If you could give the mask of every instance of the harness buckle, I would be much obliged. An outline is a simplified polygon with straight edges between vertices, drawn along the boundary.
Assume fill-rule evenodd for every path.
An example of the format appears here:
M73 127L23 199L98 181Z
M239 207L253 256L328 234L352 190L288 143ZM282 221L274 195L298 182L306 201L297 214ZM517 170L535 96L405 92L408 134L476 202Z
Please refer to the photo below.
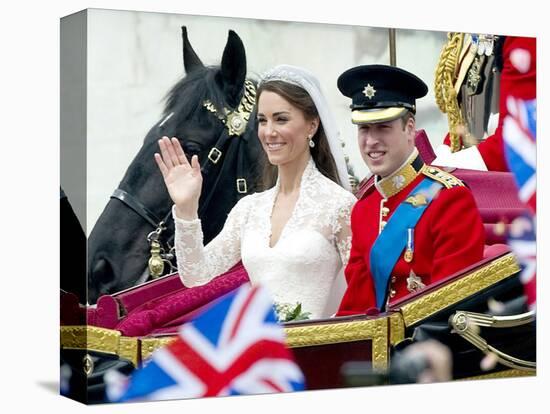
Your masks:
M213 163L215 164L218 162L222 155L222 152L215 147L213 147L210 151L208 155L208 159Z
M247 184L246 179L242 178L237 178L239 179L236 179L237 192L241 194L246 194L247 192Z

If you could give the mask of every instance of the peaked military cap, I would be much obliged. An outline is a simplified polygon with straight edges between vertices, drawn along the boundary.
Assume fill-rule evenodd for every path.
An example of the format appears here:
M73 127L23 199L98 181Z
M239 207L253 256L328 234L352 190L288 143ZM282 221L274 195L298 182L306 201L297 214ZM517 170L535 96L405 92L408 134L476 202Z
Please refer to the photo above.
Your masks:
M427 95L428 87L420 78L409 72L393 66L381 65L362 65L350 69L341 74L337 81L337 85L342 94L352 99L352 120L353 124L372 123L389 121L399 118L408 110L414 113L416 112L416 99Z

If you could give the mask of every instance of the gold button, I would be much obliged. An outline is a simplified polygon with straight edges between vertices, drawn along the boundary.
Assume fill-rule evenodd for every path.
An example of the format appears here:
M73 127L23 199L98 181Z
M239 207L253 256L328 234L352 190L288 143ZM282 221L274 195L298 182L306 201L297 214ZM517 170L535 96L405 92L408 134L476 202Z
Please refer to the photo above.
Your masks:
M392 276L391 282L394 283L396 282L396 276Z
M388 215L390 211L389 208L385 207L383 207L381 211L382 216L384 217Z
M390 298L392 298L396 295L396 291L393 289L391 289L389 295Z
M381 221L380 223L380 227L383 228L384 228L387 223L386 221Z

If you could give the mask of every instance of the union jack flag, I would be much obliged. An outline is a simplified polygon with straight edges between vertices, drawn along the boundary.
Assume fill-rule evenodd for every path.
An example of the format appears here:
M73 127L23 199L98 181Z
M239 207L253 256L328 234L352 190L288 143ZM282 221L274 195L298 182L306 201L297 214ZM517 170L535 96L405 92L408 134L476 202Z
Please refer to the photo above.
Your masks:
M504 120L503 127L503 138L505 154L509 169L513 173L518 189L518 196L531 210L531 215L526 214L515 219L511 226L508 242L522 266L520 278L523 284L528 306L534 310L536 305L536 174L536 100L522 100L509 96L507 100L507 108L509 113Z
M141 400L157 400L296 391L305 389L304 376L293 360L291 352L286 348L284 331L277 321L270 296L265 288L245 286L221 298L194 321L182 325L176 340L165 347L158 349L144 367L135 371L128 381L108 386L110 399L117 402Z
M535 214L536 210L536 99L530 100L521 100L510 96L507 100L507 104L508 114L503 122L503 134L504 150L509 169L514 175L519 191L519 198L529 206Z

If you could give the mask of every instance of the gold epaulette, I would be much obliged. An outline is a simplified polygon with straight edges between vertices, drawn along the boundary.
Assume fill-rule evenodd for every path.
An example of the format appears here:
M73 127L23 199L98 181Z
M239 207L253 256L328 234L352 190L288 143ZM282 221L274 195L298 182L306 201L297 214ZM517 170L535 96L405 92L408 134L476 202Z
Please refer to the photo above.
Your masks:
M425 165L422 169L421 173L426 176L443 184L446 188L450 188L460 186L464 186L464 183L453 175L439 168L433 166Z

